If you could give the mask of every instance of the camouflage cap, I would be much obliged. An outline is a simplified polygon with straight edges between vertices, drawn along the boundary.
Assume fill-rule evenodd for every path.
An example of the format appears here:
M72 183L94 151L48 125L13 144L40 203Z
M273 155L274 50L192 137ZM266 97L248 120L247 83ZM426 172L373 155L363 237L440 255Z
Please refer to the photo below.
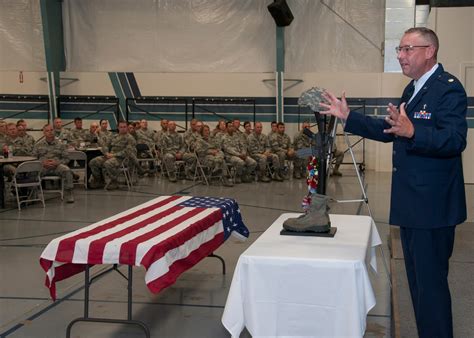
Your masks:
M327 102L322 95L325 91L325 89L323 88L316 87L312 87L301 94L298 100L298 104L301 106L309 106L313 111L318 112L322 109L321 108L319 104L322 102L327 103Z

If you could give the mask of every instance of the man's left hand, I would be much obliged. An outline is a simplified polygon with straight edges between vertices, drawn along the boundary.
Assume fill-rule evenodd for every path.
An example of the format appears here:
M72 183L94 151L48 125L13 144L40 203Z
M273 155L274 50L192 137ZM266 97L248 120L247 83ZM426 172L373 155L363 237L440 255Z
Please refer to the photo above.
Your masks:
M389 103L387 110L389 114L384 120L392 127L384 130L384 133L388 133L407 138L412 138L414 134L414 127L412 123L408 117L405 111L405 103L401 103L399 111L393 104Z
M56 168L59 164L59 162L53 159L48 159L43 161L43 167L47 169L52 169Z

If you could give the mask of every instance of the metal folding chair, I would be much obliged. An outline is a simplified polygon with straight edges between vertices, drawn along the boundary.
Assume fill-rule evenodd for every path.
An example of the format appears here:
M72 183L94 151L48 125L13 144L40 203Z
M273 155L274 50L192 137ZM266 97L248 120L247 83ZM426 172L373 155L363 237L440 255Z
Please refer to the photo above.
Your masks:
M87 189L87 180L88 182L87 173L87 156L85 152L79 151L69 151L69 157L70 161L68 165L73 173L78 174L81 178L82 176L82 182L78 181L79 182L74 182L74 184L80 184L84 185L85 189Z
M21 210L21 203L25 203L37 201L41 201L44 208L45 206L44 196L41 184L41 178L40 174L42 170L42 163L39 161L29 161L19 164L13 177L12 185L15 189L18 210ZM27 191L27 195L22 196L20 193L23 189Z
M144 163L147 164L149 169L153 167L156 173L158 172L158 167L160 166L159 161L153 148L151 150L147 144L138 144L136 145L137 155L137 160L139 164L140 165Z
M57 186L59 185L59 189L45 189L44 192L47 193L59 193L62 201L64 198L64 183L62 177L58 175L46 175L41 177L42 182L50 182L52 186L56 187Z

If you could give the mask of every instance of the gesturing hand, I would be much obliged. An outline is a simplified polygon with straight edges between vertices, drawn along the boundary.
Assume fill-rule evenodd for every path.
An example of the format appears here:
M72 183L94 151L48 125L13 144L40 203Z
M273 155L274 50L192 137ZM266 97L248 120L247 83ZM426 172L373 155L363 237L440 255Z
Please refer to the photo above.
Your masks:
M412 123L408 117L405 111L405 103L401 103L399 111L393 104L389 103L387 110L389 114L384 120L392 127L384 130L384 133L388 133L407 138L412 138L414 134L414 127Z
M320 111L321 114L328 115L326 114L332 115L343 120L346 120L349 114L350 110L348 107L344 91L340 100L335 96L331 92L326 91L322 94L323 98L329 103L320 102L319 106L328 109L324 111Z

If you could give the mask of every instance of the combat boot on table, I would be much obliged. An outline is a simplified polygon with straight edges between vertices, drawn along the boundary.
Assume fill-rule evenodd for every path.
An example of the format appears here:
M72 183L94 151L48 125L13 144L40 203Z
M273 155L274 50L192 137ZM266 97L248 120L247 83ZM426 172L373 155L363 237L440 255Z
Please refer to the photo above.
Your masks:
M324 195L315 194L311 196L311 201L310 206L308 210L305 214L300 216L296 218L291 218L286 220L283 224L283 228L288 231L305 232L328 232L330 229L330 222L328 212L329 209L328 202L330 199L329 197Z

